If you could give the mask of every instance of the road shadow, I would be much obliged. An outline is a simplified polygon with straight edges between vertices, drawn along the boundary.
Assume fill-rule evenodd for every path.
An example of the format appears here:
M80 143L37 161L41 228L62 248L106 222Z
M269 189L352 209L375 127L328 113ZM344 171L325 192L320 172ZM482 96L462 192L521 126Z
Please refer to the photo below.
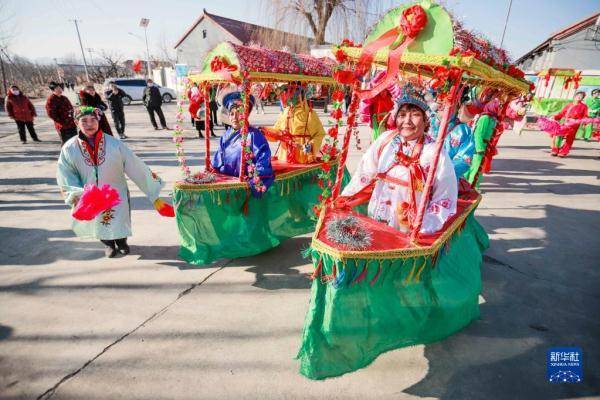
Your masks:
M582 170L566 168L564 164L550 161L511 159L499 159L493 161L493 172L489 175L484 175L481 185L482 192L498 192L507 193L511 192L524 194L543 193L552 193L560 195L591 194L600 194L600 185L595 185L576 182L572 183L561 179L536 179L537 176L541 177L550 176L557 177L582 176L598 176L597 172L589 170Z
M446 340L425 346L425 356L429 363L429 371L424 379L403 392L408 394L445 399L552 399L597 396L600 392L600 375L594 372L600 368L600 323L595 316L600 306L597 284L600 273L597 268L600 251L595 237L583 233L592 231L600 220L600 212L546 206L544 218L528 218L487 216L478 218L493 238L482 268L483 289L482 293L481 318ZM546 353L550 347L575 346L584 348L584 379L582 383L566 385L550 384L546 378ZM535 228L544 232L546 236L539 239L508 239L498 232L509 228ZM569 225L579 225L580 230L569 229Z
M236 260L238 265L242 267L251 266L245 270L255 274L255 280L252 286L267 290L296 289L309 289L311 285L311 281L306 274L299 271L296 268L310 263L310 260L304 259L301 254L303 250L310 246L311 237L295 237L282 242L279 246L257 256L241 258Z
M72 230L52 230L33 228L0 227L0 241L2 245L0 249L0 265L23 265L28 266L49 264L61 260L83 261L96 259L104 257L103 245L98 241L77 241Z

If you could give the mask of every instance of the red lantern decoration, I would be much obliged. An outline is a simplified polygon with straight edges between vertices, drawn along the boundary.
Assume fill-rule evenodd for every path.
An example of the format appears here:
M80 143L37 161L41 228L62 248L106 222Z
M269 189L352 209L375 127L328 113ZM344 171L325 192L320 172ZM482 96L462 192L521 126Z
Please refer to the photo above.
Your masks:
M132 64L132 70L137 73L138 73L141 71L142 67L142 63L140 59L135 59Z

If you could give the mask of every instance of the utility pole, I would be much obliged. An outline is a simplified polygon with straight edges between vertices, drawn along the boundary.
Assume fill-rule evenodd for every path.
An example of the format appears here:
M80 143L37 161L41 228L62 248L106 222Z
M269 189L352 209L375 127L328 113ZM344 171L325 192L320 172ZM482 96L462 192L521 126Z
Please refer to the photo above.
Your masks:
M147 18L142 18L140 22L140 27L144 27L145 37L145 41L147 53L147 77L151 79L150 72L151 74L150 65L150 59L148 42L147 35L147 28L149 23L149 19Z
M0 69L2 76L3 86L4 90L4 94L7 95L7 84L3 61L2 52L0 52Z
M500 44L500 48L502 48L504 40L508 22L512 5L512 0L509 0L509 4L505 22L503 31Z
M74 19L70 21L74 22L76 29L79 42L82 55L83 59L85 72L87 81L90 81L87 65L87 62L85 56L84 50L81 39L80 33L78 27L78 20Z

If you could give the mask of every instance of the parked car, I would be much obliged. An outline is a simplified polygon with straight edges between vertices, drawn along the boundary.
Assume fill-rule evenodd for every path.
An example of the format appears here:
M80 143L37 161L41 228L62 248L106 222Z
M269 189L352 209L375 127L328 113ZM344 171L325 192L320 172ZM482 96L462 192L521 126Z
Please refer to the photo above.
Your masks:
M133 78L109 78L104 81L104 91L109 90L108 85L111 83L115 83L126 95L123 99L124 105L129 105L133 101L142 100L144 90L147 85L145 79ZM176 93L173 89L162 87L155 83L161 94L164 103L168 103L176 98Z

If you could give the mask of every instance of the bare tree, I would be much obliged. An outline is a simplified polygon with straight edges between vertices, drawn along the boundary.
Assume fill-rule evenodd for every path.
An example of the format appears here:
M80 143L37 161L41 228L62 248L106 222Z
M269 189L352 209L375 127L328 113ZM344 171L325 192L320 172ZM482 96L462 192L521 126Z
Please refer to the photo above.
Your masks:
M160 35L157 47L159 55L160 61L167 61L174 66L177 60L175 49L169 43L171 42L167 38L165 31L163 30Z
M286 28L291 31L304 35L311 33L316 44L325 44L328 39L334 42L338 42L345 37L361 42L367 34L369 27L373 24L395 3L391 0L372 1L366 0L267 0L263 5L266 12L279 28Z

